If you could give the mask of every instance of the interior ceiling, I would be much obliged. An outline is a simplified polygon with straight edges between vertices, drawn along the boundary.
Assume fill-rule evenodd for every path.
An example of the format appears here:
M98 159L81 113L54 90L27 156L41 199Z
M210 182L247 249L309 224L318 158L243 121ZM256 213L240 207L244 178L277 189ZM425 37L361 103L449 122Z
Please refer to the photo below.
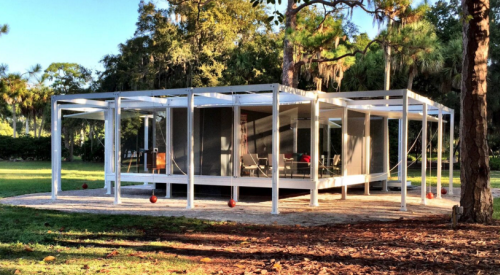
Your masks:
M302 118L310 118L311 114L311 107L310 103L302 103L304 104L282 105L279 106L280 113L293 110L297 112L298 116ZM243 112L244 110L264 113L272 114L272 106L242 106L241 109ZM330 110L334 110L338 109L341 110L341 107L333 105L328 103L320 102L320 117L322 112Z

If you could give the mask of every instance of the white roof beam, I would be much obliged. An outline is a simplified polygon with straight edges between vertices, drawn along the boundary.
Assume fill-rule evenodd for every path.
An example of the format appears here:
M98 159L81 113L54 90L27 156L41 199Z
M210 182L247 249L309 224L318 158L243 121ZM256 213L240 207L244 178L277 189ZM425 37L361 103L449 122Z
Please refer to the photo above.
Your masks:
M212 92L210 93L199 93L195 95L199 96L216 99L223 101L229 102L233 102L233 96L231 95L227 95L219 93Z
M369 91L347 92L343 92L325 93L321 93L317 96L320 98L350 98L373 97L394 96L403 96L403 93L407 90L401 89L399 90L379 90Z
M443 112L444 113L449 114L454 113L454 110L443 105L438 103L431 100L426 97L419 95L413 92L408 90L408 97L411 98L412 98L422 103L425 103L431 106L438 108L442 108Z
M62 102L66 102L75 104L79 104L88 106L103 107L107 108L108 107L108 103L104 101L100 101L88 99L80 98L78 99L59 99L58 101Z

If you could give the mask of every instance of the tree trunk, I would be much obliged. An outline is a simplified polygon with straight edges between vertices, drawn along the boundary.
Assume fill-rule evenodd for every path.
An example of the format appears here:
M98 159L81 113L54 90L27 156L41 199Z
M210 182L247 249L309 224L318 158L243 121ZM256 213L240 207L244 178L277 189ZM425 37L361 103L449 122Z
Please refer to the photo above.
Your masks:
M38 136L39 137L40 137L42 132L44 121L45 118L44 113L42 113L40 125Z
M72 131L71 134L69 136L69 146L68 157L68 161L71 162L73 161L74 142L74 134Z
M25 135L29 135L29 120L27 116L25 118Z
M16 134L17 121L15 120L17 120L16 113L16 107L15 103L12 104L13 114L13 136L15 139L17 135Z
M298 83L298 78L295 66L294 60L294 48L292 43L289 38L288 31L293 31L296 27L296 14L292 12L296 6L294 0L288 0L285 25L284 53L283 58L282 84L288 86L297 87Z
M37 137L37 125L36 116L33 112L33 117L34 133L34 137Z
M412 87L415 75L416 75L416 71L414 70L416 70L413 66L413 64L409 69L409 73L407 87L408 90L412 90Z
M385 61L384 76L384 90L390 90L391 69L391 47L389 44L385 44L387 45L384 45L384 57ZM390 31L392 27L392 19L389 19L387 29ZM389 99L388 95L385 99Z
M490 174L487 138L487 108L486 104L488 48L489 44L489 0L462 0L463 19L463 53L461 93L460 145L461 161L461 205L465 211L460 221L469 222L490 223L492 219L492 196L490 188Z

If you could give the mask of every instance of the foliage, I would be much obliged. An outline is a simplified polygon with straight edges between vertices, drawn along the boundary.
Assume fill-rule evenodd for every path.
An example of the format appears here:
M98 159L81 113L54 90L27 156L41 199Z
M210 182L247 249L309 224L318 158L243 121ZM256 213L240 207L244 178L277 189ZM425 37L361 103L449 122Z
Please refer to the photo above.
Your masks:
M500 171L500 157L494 157L490 158L490 170L499 171Z
M44 72L42 77L42 81L48 80L52 82L51 86L53 87L55 94L64 94L81 93L83 87L89 83L92 79L91 75L91 71L78 64L74 63L52 63Z
M85 140L81 148L80 149L80 154L83 161L92 162L104 162L105 149L103 145L104 144L104 140L95 143L98 143L93 146L91 140Z
M434 30L434 26L425 20L421 20L413 23L406 24L397 30L393 30L387 33L383 33L382 36L387 35L387 39L390 43L394 52L392 62L395 69L405 71L408 75L408 81L407 88L412 89L414 77L419 73L436 73L440 71L443 65L441 52L439 51L440 45Z
M270 79L262 76L265 66L270 65L270 72L274 74L276 63L280 59L275 56L266 61L267 53L275 54L265 42L278 43L266 37L270 30L266 22L267 17L263 9L253 9L248 1L226 0L209 2L202 5L193 1L171 2L170 9L159 9L152 3L141 4L138 11L139 15L136 32L133 38L120 45L120 54L105 56L102 61L105 69L99 76L102 90L108 91L123 90L136 90L166 88L213 86L232 83L234 74L241 71L241 64L234 59L244 60L246 55L253 53L266 56L247 65L256 67L245 67L246 82L255 83ZM234 81L243 81L237 77Z
M343 77L344 71L354 64L355 56L350 56L334 61L317 62L317 60L338 58L356 48L348 40L348 35L345 31L344 24L344 17L338 14L327 16L319 11L315 8L307 8L297 15L297 25L295 30L289 29L286 32L295 48L295 53L294 58L297 66L303 67L302 70L306 75L308 80L313 76L318 85L331 86L333 89L335 85L340 88Z
M0 36L4 34L7 34L9 32L9 28L7 24L3 24L2 26L0 23Z
M12 136L13 132L13 130L12 128L6 120L0 119L0 136Z
M5 160L13 158L20 158L24 160L28 159L37 160L50 160L51 156L51 137L40 137L36 138L29 136L23 136L16 138L9 136L0 135L0 158Z

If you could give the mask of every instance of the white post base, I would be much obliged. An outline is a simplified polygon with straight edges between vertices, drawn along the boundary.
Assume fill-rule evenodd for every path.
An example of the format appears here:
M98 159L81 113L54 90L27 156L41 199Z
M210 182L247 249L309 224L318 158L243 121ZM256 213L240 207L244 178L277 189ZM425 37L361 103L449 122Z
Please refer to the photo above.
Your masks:
M370 195L370 183L368 182L366 182L364 186L364 195Z
M348 189L346 185L342 186L342 193L341 198L342 200L346 200L347 198L347 189Z
M172 187L171 183L166 183L166 194L165 198L171 198L171 195Z
M239 188L241 187L237 186L233 186L232 189L232 199L236 202L240 201L239 200Z
M383 180L385 181L382 181L382 191L384 192L388 192L388 187L387 180Z
M106 181L105 183L105 187L107 190L106 189L106 194L109 195L111 194L111 181Z
M314 189L310 189L310 205L311 207L315 207L319 206L318 199L319 194L318 193L318 189L316 188Z

